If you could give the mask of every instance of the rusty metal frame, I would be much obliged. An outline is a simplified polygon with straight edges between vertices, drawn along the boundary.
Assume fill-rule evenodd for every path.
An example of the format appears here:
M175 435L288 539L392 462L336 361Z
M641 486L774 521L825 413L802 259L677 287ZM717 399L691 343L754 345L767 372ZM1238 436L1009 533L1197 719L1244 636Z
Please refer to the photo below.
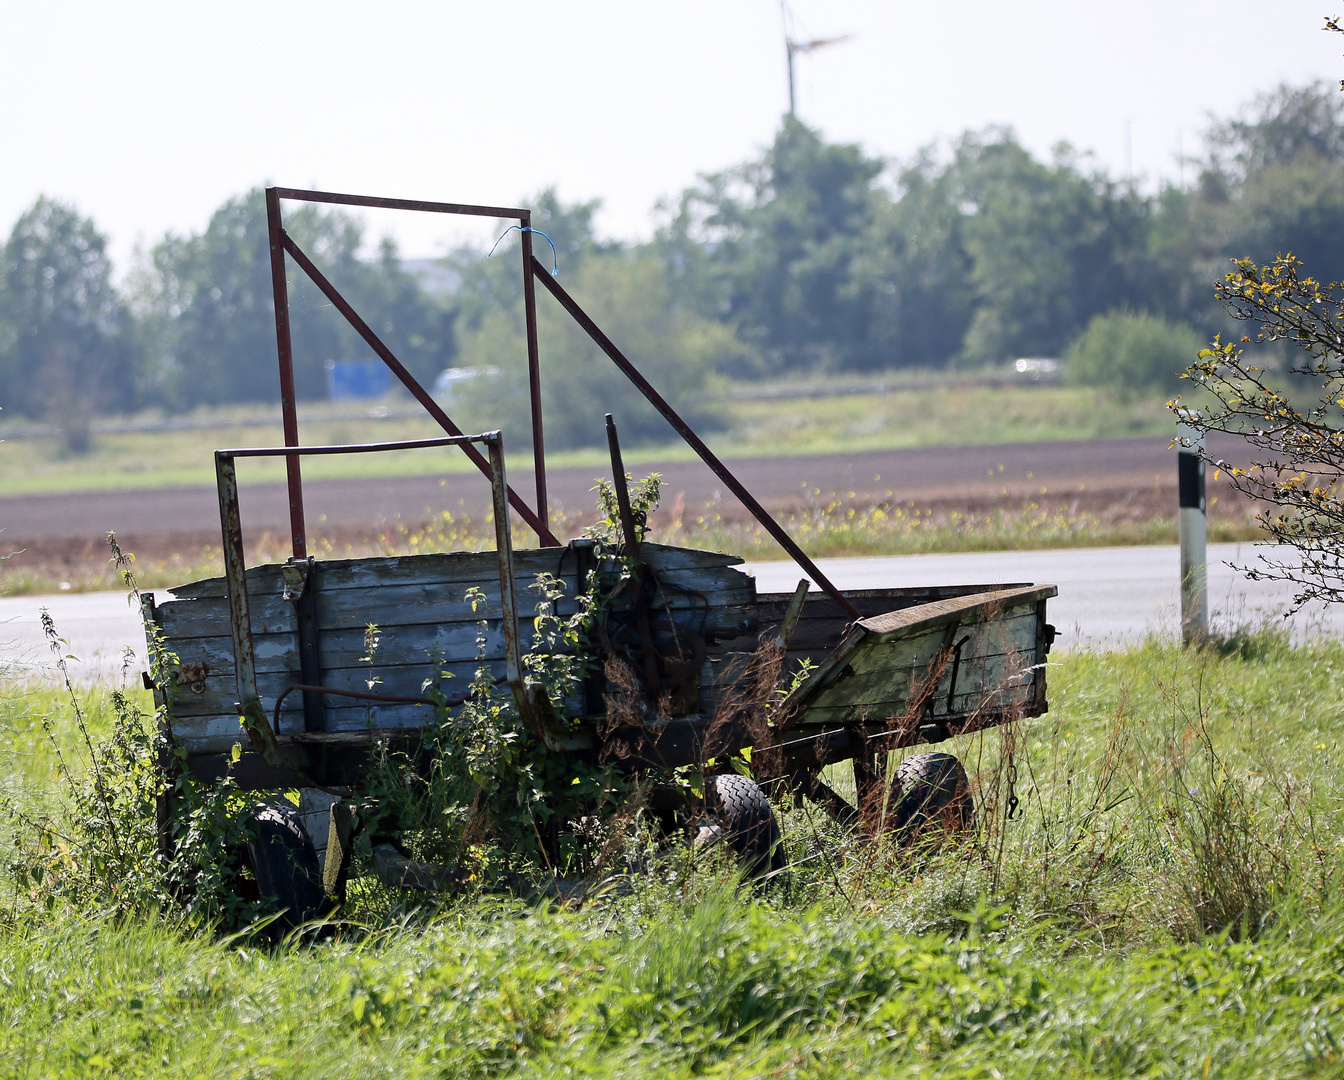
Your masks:
M240 711L254 723L267 724L258 689L236 472L235 459L284 456L290 462L304 455L330 455L480 444L487 447L494 513L507 677L525 721L531 720L523 673L509 514L509 489L507 484L501 432L495 431L481 434L366 444L248 448L216 450L215 458L225 569L225 581L235 662L235 675ZM278 732L270 730L271 742Z
M532 428L532 446L537 505L535 512L510 487L505 489L507 500L546 545L560 545L549 529L534 279L539 278L554 298L794 560L853 620L861 617L858 609L831 581L593 321L535 257L532 244L531 212L525 209L372 197L273 186L266 191L285 447L297 448L298 439L284 254L288 254L432 416L452 436L459 438L464 451L485 475L492 476L491 464L470 445L460 430L284 230L279 206L282 199L352 206L454 214L517 220L522 235L523 286ZM306 542L298 456L286 457L294 559L306 558Z
M485 476L491 477L490 464L465 438L463 431L416 380L283 228L280 201L288 200L518 220L522 229L525 318L527 326L529 380L532 402L533 458L538 507L535 511L509 487L507 500L546 546L560 546L548 523L534 288L528 260L532 259L530 224L531 212L524 209L371 197L280 187L266 188L268 230L285 446L298 447L297 416L284 255L289 255L439 425L453 437L460 438L463 451ZM293 554L300 561L307 556L300 469L297 456L286 458Z
M745 506L765 529L810 576L815 584L833 598L853 620L861 617L859 610L822 572L779 524L644 377L538 260L532 259L532 274L541 280L551 294L617 367Z

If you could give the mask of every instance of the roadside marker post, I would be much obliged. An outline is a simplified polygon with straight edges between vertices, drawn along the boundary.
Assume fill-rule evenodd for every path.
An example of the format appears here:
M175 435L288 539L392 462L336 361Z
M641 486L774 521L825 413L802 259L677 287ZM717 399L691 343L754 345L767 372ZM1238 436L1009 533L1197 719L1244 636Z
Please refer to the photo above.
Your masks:
M1188 423L1180 422L1177 427L1181 606L1182 637L1185 644L1196 644L1206 639L1208 634L1206 486L1204 462L1201 455L1204 445L1203 434Z

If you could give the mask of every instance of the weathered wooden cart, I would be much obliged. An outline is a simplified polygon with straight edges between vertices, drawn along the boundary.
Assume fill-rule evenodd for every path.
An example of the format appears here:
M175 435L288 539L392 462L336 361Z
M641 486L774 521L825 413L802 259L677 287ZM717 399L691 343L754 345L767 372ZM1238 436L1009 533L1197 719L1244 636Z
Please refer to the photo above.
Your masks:
M526 729L554 753L616 761L624 770L671 770L751 748L756 781L784 785L850 818L886 786L886 754L1046 711L1045 660L1055 633L1045 620L1051 585L953 586L840 592L831 583L532 256L528 211L273 189L267 190L285 447L216 451L226 575L143 596L143 615L154 646L176 657L154 686L185 768L207 782L228 775L243 790L306 791L304 821L280 808L262 823L258 877L302 916L316 909L311 834L326 849L327 888L339 889L349 861L351 818L341 797L359 792L374 742L413 744L434 714L423 687L455 674L464 686L483 663L509 688ZM562 583L561 615L613 559L589 539L560 543L548 529L534 292L539 279L802 567L818 590L761 594L733 555L639 542L634 527L613 426L607 420L624 542L618 547L631 585L609 605L591 649L628 659L645 705L631 716L611 717L601 661L559 707L525 677L523 658L532 645L533 619L520 614L520 599L543 574ZM513 218L521 223L537 503L530 507L506 482L501 434L464 435L283 230L281 199ZM437 446L461 448L490 480L497 550L346 560L317 560L307 553L300 472L302 456ZM283 259L287 251L448 434L444 438L357 446L300 446L295 412ZM283 456L288 469L293 555L286 563L246 567L234 467L238 457ZM782 651L787 668L811 667L765 728L741 705L741 685L762 642ZM822 782L826 765L853 761L858 807ZM394 882L423 885L421 870L389 850L380 865ZM765 805L737 774L721 782L727 803ZM509 530L510 510L537 533L539 546L514 549ZM377 625L376 692L371 689L365 629ZM170 843L173 806L161 800L161 835ZM733 822L770 839L774 821Z

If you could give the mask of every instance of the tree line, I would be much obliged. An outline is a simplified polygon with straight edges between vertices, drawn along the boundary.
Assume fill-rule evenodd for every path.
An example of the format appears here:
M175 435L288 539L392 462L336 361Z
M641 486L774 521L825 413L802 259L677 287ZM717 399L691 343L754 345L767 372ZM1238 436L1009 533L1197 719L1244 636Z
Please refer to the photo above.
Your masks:
M1191 186L1167 183L1148 194L1065 144L1040 161L1006 128L972 132L901 162L885 162L786 117L769 147L750 161L706 177L661 208L661 227L648 243L601 242L593 232L596 202L565 204L548 190L534 200L534 225L553 240L562 281L678 404L705 409L717 380L986 365L1020 356L1068 356L1075 377L1125 393L1164 391L1186 351L1227 326L1212 289L1236 256L1265 261L1289 250L1321 274L1344 247L1344 101L1323 83L1281 88L1208 125ZM164 235L117 288L103 233L73 206L43 197L19 218L4 245L0 279L0 407L12 414L54 420L73 451L86 447L91 416L158 405L171 410L277 398L269 259L263 194L257 188L224 203L198 235ZM408 271L391 239L368 256L361 222L346 212L305 204L287 211L287 228L417 377L427 383L448 365L499 371L501 376L476 380L462 400L483 421L510 421L525 415L525 386L514 376L524 357L517 259L462 249L444 260L444 289ZM656 431L617 376L543 295L539 299L547 383L549 442L569 446L602 437L589 412L616 407L630 413L634 438ZM324 362L368 355L367 348L302 274L293 274L290 291L298 395L309 400L325 396Z

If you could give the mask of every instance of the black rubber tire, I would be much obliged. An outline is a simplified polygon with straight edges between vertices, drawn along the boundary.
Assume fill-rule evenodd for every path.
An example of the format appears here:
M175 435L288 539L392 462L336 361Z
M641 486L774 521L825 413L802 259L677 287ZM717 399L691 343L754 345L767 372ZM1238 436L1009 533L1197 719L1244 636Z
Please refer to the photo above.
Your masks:
M938 751L910 756L900 763L893 780L888 804L887 827L903 845L938 840L944 835L970 832L975 826L974 804L964 768L955 756Z
M708 778L706 784L707 808L713 821L722 831L724 841L739 859L747 876L753 878L769 873L778 875L788 865L778 823L764 792L752 779L738 774L723 774Z
M323 915L329 905L324 890L315 850L296 808L288 804L277 804L264 807L255 812L252 819L253 838L245 845L244 856L256 879L262 901L280 914L271 925L280 933L288 933L309 920Z

